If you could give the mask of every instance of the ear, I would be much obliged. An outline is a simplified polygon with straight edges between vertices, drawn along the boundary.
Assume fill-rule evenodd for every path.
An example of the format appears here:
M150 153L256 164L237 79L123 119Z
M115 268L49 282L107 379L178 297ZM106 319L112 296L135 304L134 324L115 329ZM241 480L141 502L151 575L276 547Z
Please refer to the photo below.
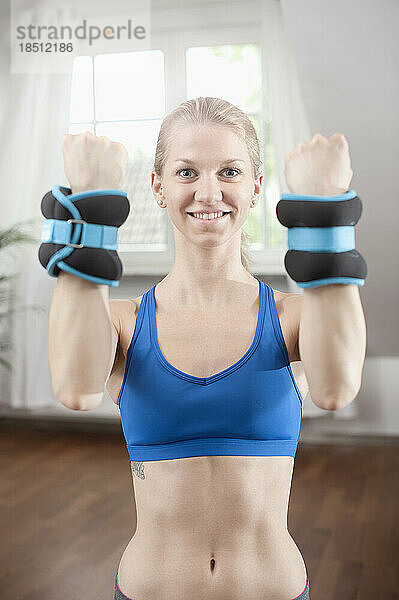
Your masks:
M160 194L161 184L162 186L162 181L160 177L153 171L151 173L151 185L154 196L156 196Z
M263 175L261 175L255 180L254 185L254 194L256 194L260 196L262 188L263 180Z

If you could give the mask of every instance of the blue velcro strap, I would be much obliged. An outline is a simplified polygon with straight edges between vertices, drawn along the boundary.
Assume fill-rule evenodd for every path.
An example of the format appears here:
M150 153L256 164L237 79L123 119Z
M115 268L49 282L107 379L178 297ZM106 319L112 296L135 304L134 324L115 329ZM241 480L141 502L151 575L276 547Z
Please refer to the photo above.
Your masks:
M306 195L302 194L286 193L281 193L281 200L298 200L321 201L333 201L348 200L356 197L357 195L356 190L349 190L342 194L331 196Z
M119 280L111 280L103 278L90 275L75 269L63 261L58 259L57 266L62 270L78 276L94 283L103 284L114 287L119 287Z
M288 248L291 250L296 250L314 252L345 252L355 248L355 232L353 226L339 226L337 227L293 227L288 229Z
M111 226L87 223L76 223L75 226L81 228L81 234L77 241L76 236L72 236L74 225L72 222L55 219L46 219L43 224L41 241L49 243L62 244L70 247L72 238L76 240L73 247L80 246L113 250L118 250L118 228Z
M106 190L101 189L99 190L91 190L73 194L69 192L71 192L71 188L66 187L58 185L54 185L51 190L53 195L63 206L69 210L75 219L80 218L80 216L75 216L80 214L78 210L74 204L74 202L80 199L89 197L93 196L112 195L119 195L127 198L127 193L121 190L112 190L114 189ZM68 195L64 195L61 191L61 189L68 190Z
M361 279L349 277L330 277L332 278L319 279L306 282L296 282L296 286L303 288L308 288L317 287L325 285L338 284L352 284L360 286L363 286L365 282L365 279Z

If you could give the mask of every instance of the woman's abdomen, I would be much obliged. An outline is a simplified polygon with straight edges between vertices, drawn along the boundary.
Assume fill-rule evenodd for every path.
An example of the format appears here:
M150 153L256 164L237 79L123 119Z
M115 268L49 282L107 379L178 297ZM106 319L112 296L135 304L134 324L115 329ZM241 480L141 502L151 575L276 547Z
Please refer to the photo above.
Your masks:
M157 535L155 525L153 534L142 537L137 531L123 553L118 570L118 584L123 593L134 600L184 600L188 597L192 600L202 600L206 597L210 600L223 600L227 597L231 600L264 600L289 600L299 595L305 586L307 574L305 563L297 546L288 531L268 533L261 527L253 526L241 531L225 530L219 541L213 537L213 542L208 545L196 535L196 528L193 522L193 533L176 531L169 531L167 535Z

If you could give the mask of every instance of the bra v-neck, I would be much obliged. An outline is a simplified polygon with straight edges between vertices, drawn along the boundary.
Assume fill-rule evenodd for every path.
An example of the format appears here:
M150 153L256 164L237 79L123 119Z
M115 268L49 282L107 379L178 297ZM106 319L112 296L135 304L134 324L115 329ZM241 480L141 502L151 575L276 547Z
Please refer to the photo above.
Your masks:
M158 340L156 319L155 302L155 284L149 291L149 302L150 334L152 346L155 351L157 357L163 366L174 375L191 382L203 385L207 385L229 375L234 371L242 366L250 357L256 349L259 343L263 326L264 319L265 291L265 285L261 280L257 280L259 285L259 294L257 324L254 337L250 346L241 358L232 365L223 370L208 377L199 377L186 373L175 367L164 357L160 348Z

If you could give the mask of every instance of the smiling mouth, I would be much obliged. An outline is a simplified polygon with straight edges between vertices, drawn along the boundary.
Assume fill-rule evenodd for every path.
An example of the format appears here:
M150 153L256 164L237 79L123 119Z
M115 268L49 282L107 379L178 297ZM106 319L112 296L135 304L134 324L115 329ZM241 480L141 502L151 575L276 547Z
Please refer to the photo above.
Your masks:
M214 216L210 218L209 216L198 216L194 216L194 213L190 212L187 212L187 214L197 221L207 221L205 222L214 221L218 221L222 220L226 218L226 216L230 214L230 211L226 211L228 212L223 212L221 216ZM215 214L219 214L221 213L217 213Z

